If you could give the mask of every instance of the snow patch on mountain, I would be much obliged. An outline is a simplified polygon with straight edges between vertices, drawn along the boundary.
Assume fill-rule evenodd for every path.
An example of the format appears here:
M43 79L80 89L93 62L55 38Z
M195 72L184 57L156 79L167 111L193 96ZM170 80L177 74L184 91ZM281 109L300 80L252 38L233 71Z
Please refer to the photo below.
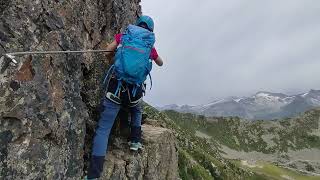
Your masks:
M237 98L239 99L234 99L234 101L238 103L245 98Z
M320 106L320 90L310 90L309 92L301 94L295 95L290 96L285 94L280 93L264 92L259 92L252 96L248 97L229 97L221 99L215 100L209 103L195 106L183 105L184 106L172 105L165 106L159 109L161 110L174 110L180 112L186 112L199 114L207 116L239 116L243 118L252 119L272 119L276 118L289 117L297 114L313 107Z

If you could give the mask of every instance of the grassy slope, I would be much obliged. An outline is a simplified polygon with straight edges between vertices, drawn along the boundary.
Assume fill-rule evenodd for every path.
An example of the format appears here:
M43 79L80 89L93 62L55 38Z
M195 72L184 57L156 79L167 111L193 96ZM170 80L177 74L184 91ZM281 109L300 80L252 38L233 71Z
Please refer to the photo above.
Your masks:
M190 132L194 133L198 130L207 134L214 138L218 142L231 148L236 150L251 151L256 151L266 153L286 152L289 150L298 150L306 148L320 148L320 137L311 133L319 127L320 110L312 110L296 118L276 121L255 121L251 122L240 119L236 117L220 118L207 118L190 114L184 114L171 111L166 111L166 114L177 123L177 124ZM264 136L270 136L272 143L270 143L263 139Z
M266 153L285 152L290 149L295 150L306 148L320 148L320 141L319 137L311 134L315 129L319 128L320 110L312 110L297 118L275 121L271 122L261 121L256 121L252 122L244 121L236 117L226 118L214 118L208 119L202 116L198 116L187 113L185 114L172 111L166 111L167 119L171 127L177 131L180 149L179 154L179 162L180 174L183 179L198 179L194 174L198 174L204 179L208 178L203 174L205 169L210 175L216 179L284 179L281 175L298 179L319 179L319 177L306 176L271 164L266 164L261 168L246 168L238 163L232 162L222 158L218 149L219 143L226 145L232 149L248 151L253 150ZM270 147L261 136L268 134L276 134L272 140L275 145ZM208 140L194 136L197 130L212 136L214 140ZM196 168L190 170L190 163L192 168Z
M235 162L237 165L246 169L248 169L257 173L258 174L262 174L269 177L267 178L270 179L281 180L287 178L287 179L304 180L319 180L320 178L320 177L306 175L299 173L295 171L289 170L285 168L279 167L275 165L268 163L264 162L260 162L256 164L256 167L249 167L240 163L239 161L235 161Z
M203 138L200 138L194 135L195 134L194 129L189 123L185 123L178 118L173 120L163 113L160 113L155 109L149 106L145 106L145 111L150 119L154 119L163 121L166 127L174 130L178 141L179 167L179 175L183 180L200 179L206 180L219 179L262 179L268 179L263 175L256 174L251 172L251 170L246 170L242 168L235 163L225 159L221 157L220 153L216 147L216 144ZM190 113L186 118L193 117ZM192 118L189 120L192 121Z

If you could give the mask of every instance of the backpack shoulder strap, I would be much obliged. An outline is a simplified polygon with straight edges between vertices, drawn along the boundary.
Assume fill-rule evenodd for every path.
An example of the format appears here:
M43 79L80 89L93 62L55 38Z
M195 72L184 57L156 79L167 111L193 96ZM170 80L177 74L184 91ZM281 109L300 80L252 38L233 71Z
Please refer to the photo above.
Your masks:
M108 70L105 76L103 83L103 85L106 85L106 83L110 76L114 71L114 66L115 68L114 63Z

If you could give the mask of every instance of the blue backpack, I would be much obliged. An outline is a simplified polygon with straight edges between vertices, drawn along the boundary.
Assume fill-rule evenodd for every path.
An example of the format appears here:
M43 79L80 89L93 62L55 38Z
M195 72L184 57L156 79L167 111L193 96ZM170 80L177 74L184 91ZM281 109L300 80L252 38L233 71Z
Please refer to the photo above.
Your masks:
M155 37L154 33L148 30L138 26L133 25L129 25L125 32L122 36L121 41L117 49L115 56L114 71L116 76L118 80L118 87L115 93L116 96L119 91L120 86L121 88L121 82L124 81L127 83L135 85L132 93L134 97L138 87L141 87L149 74L151 80L150 72L152 68L152 63L150 59L150 54L155 42Z

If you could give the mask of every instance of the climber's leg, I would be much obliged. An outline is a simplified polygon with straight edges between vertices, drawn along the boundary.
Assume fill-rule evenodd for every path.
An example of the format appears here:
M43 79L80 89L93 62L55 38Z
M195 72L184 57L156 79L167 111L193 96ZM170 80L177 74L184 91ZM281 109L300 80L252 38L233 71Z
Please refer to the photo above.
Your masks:
M98 178L103 170L104 158L105 157L108 143L109 136L116 117L120 109L120 105L114 103L107 99L105 99L103 103L104 109L101 115L95 135L93 143L93 146L92 155L88 172L88 178Z
M135 151L141 148L142 148L141 141L141 129L142 111L142 103L139 103L139 104L135 106L130 108L131 118L131 126L130 149Z

